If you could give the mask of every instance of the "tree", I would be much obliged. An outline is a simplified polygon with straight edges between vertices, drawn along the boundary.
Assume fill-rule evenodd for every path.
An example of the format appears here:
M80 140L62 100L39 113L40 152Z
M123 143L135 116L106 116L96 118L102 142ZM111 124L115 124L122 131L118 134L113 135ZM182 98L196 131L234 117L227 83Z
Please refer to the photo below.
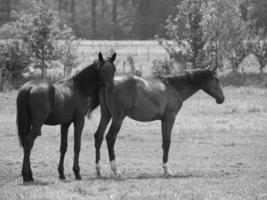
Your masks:
M267 14L267 1L265 0L244 0L241 4L242 18L247 21L249 21L253 29L257 30L255 31L262 30L263 30L266 35L267 31L267 20L266 22Z
M13 0L0 0L0 25L7 23L11 20L11 12L12 6L13 8L15 3L17 3Z
M118 26L117 21L117 14L118 0L112 0L112 28L111 39L115 39Z
M165 27L167 36L171 39L171 43L167 40L162 38L158 38L159 44L163 46L167 51L172 59L179 63L181 67L190 68L194 68L203 67L207 65L207 61L204 48L208 38L204 33L204 28L202 24L203 10L205 5L203 1L199 0L183 0L177 7L176 16L171 16L167 19L167 23Z
M75 0L71 0L71 27L74 28L75 24Z
M59 44L60 40L64 40L68 39L72 36L71 29L67 28L66 26L60 29L58 20L56 15L44 4L39 2L35 2L32 9L31 13L27 13L23 12L19 13L19 17L16 21L11 24L11 28L16 34L18 38L22 40L25 44L29 53L31 56L33 61L41 68L42 72L42 77L44 77L46 73L46 69L50 61L56 59L58 55L57 48Z
M239 65L242 61L248 54L247 48L244 42L248 37L248 25L242 20L241 15L240 4L240 0L216 0L212 1L208 1L203 19L203 23L205 28L205 33L208 37L212 38L212 42L216 44L217 48L216 52L215 52L218 57L220 64L223 58L228 58L232 63L232 67L233 71L237 70Z
M241 18L239 6L239 0L216 0L212 1L204 0L184 0L177 6L177 13L174 17L170 16L167 21L167 25L165 27L167 35L171 38L171 42L163 38L158 39L159 43L165 48L173 59L180 64L180 66L193 68L200 67L205 67L214 63L218 66L222 68L223 58L227 58L231 60L233 65L233 70L237 69L239 64L247 54L243 42L247 37L246 24Z
M255 33L255 34L251 43L251 51L256 57L260 65L259 69L262 74L265 67L267 64L267 43L266 36L263 29L260 30Z
M134 38L141 39L151 39L157 34L165 36L162 26L169 15L174 13L175 9L175 7L180 0L163 0L165 1L159 0L137 0L139 1L135 1L134 5L136 8L136 10L134 14L134 20L132 30L132 34Z
M92 16L92 38L95 39L96 37L96 0L91 0L92 15L91 18Z
M6 79L7 80L15 80L19 78L29 64L30 62L30 58L26 50L20 42L16 40L8 40L8 41L0 43L0 69L2 78Z

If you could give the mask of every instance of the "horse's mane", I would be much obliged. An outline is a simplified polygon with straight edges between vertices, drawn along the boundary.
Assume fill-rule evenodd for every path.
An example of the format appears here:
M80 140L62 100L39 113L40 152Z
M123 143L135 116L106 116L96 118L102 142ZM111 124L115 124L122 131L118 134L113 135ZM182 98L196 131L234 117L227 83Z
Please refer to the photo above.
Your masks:
M98 73L97 68L97 62L94 62L94 63L86 67L79 72L71 78L76 86L80 92L87 96L89 96L93 93L95 89L99 87L99 82L100 82Z
M176 88L181 88L188 85L195 86L193 87L199 88L207 81L211 79L213 76L213 72L207 69L198 69L196 70L188 71L184 71L176 75L172 75L166 76L162 78L163 82L167 83L175 87Z

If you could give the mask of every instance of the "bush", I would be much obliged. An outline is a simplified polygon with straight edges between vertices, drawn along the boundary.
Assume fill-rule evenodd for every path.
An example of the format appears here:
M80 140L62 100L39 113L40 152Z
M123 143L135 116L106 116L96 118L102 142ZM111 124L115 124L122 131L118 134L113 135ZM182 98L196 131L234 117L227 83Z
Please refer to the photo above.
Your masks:
M226 75L220 76L220 82L225 86L237 86L235 87L247 86L266 87L267 87L267 74L265 73L260 73L262 74L256 73L243 73L235 72L231 72L227 74Z
M160 60L157 59L153 61L152 72L153 76L160 78L164 77L165 76L170 75L175 73L174 71L174 67L173 62L165 58Z
M3 86L6 82L10 82L13 86L17 87L17 85L19 85L22 80L22 74L30 63L30 58L27 52L19 41L11 41L12 40L0 44L0 63L1 77L0 90L3 90Z
M141 70L137 70L136 67L134 59L131 55L128 55L127 57L127 61L130 67L130 74L141 77L142 76L142 72Z

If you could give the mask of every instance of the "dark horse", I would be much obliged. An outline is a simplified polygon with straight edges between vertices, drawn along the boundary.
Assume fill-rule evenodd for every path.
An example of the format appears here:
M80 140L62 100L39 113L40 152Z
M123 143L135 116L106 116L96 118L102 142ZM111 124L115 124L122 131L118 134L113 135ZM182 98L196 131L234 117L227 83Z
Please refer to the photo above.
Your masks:
M110 162L112 170L116 176L121 176L116 166L115 159L114 147L117 135L121 127L123 120L127 116L135 120L144 122L157 120L161 120L163 157L163 165L164 175L167 176L171 175L167 168L168 154L171 141L171 134L177 113L181 109L183 102L199 90L202 90L214 98L218 104L224 103L224 95L215 72L215 68L212 69L201 69L183 73L177 76L168 76L162 79L145 79L135 76L121 76L115 77L113 84L101 88L99 99L101 107L101 120L98 128L95 134L96 164L97 175L101 177L100 164L100 148L102 143L105 130L111 118L113 119L109 130L106 136Z
M84 117L88 110L92 110L100 104L98 98L100 86L109 82L113 82L115 70L115 67L113 63L116 57L115 52L111 58L104 60L102 54L99 52L98 60L72 77L60 81L54 84L52 84L45 80L35 80L28 82L21 87L18 93L17 100L17 123L19 139L24 151L24 156L22 168L23 182L33 181L33 178L30 163L30 154L36 137L41 135L41 128L43 124L50 125L61 125L61 134L60 159L58 167L59 177L61 179L65 179L64 172L64 158L67 148L67 140L68 130L71 123L74 123L74 158L73 169L76 180L80 180L79 156L82 130L84 125Z

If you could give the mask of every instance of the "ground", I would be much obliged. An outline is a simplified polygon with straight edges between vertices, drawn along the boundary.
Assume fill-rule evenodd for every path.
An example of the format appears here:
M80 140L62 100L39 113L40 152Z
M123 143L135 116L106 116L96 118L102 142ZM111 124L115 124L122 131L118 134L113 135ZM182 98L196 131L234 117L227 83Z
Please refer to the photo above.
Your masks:
M66 155L65 170L67 180L63 181L58 180L57 167L59 156L60 135L58 126L53 127L45 126L42 131L42 136L37 139L33 149L31 159L35 182L30 184L22 184L21 169L23 153L18 141L15 124L15 117L16 111L15 106L16 92L0 93L0 199L82 199L191 199L195 200L208 199L267 199L267 90L254 88L238 88L224 87L226 102L221 105L216 104L214 99L203 92L198 93L186 101L177 117L172 136L169 161L169 166L174 175L167 179L162 176L161 162L162 158L160 123L157 121L149 123L140 123L126 118L119 134L115 148L117 156L117 164L124 177L120 179L114 177L109 166L106 142L102 146L102 155L101 159L103 178L100 179L96 177L94 162L95 156L93 135L98 125L99 119L99 108L94 112L89 120L86 120L86 125L83 132L80 162L82 181L75 181L72 170L73 154L73 129L70 130L68 151Z

